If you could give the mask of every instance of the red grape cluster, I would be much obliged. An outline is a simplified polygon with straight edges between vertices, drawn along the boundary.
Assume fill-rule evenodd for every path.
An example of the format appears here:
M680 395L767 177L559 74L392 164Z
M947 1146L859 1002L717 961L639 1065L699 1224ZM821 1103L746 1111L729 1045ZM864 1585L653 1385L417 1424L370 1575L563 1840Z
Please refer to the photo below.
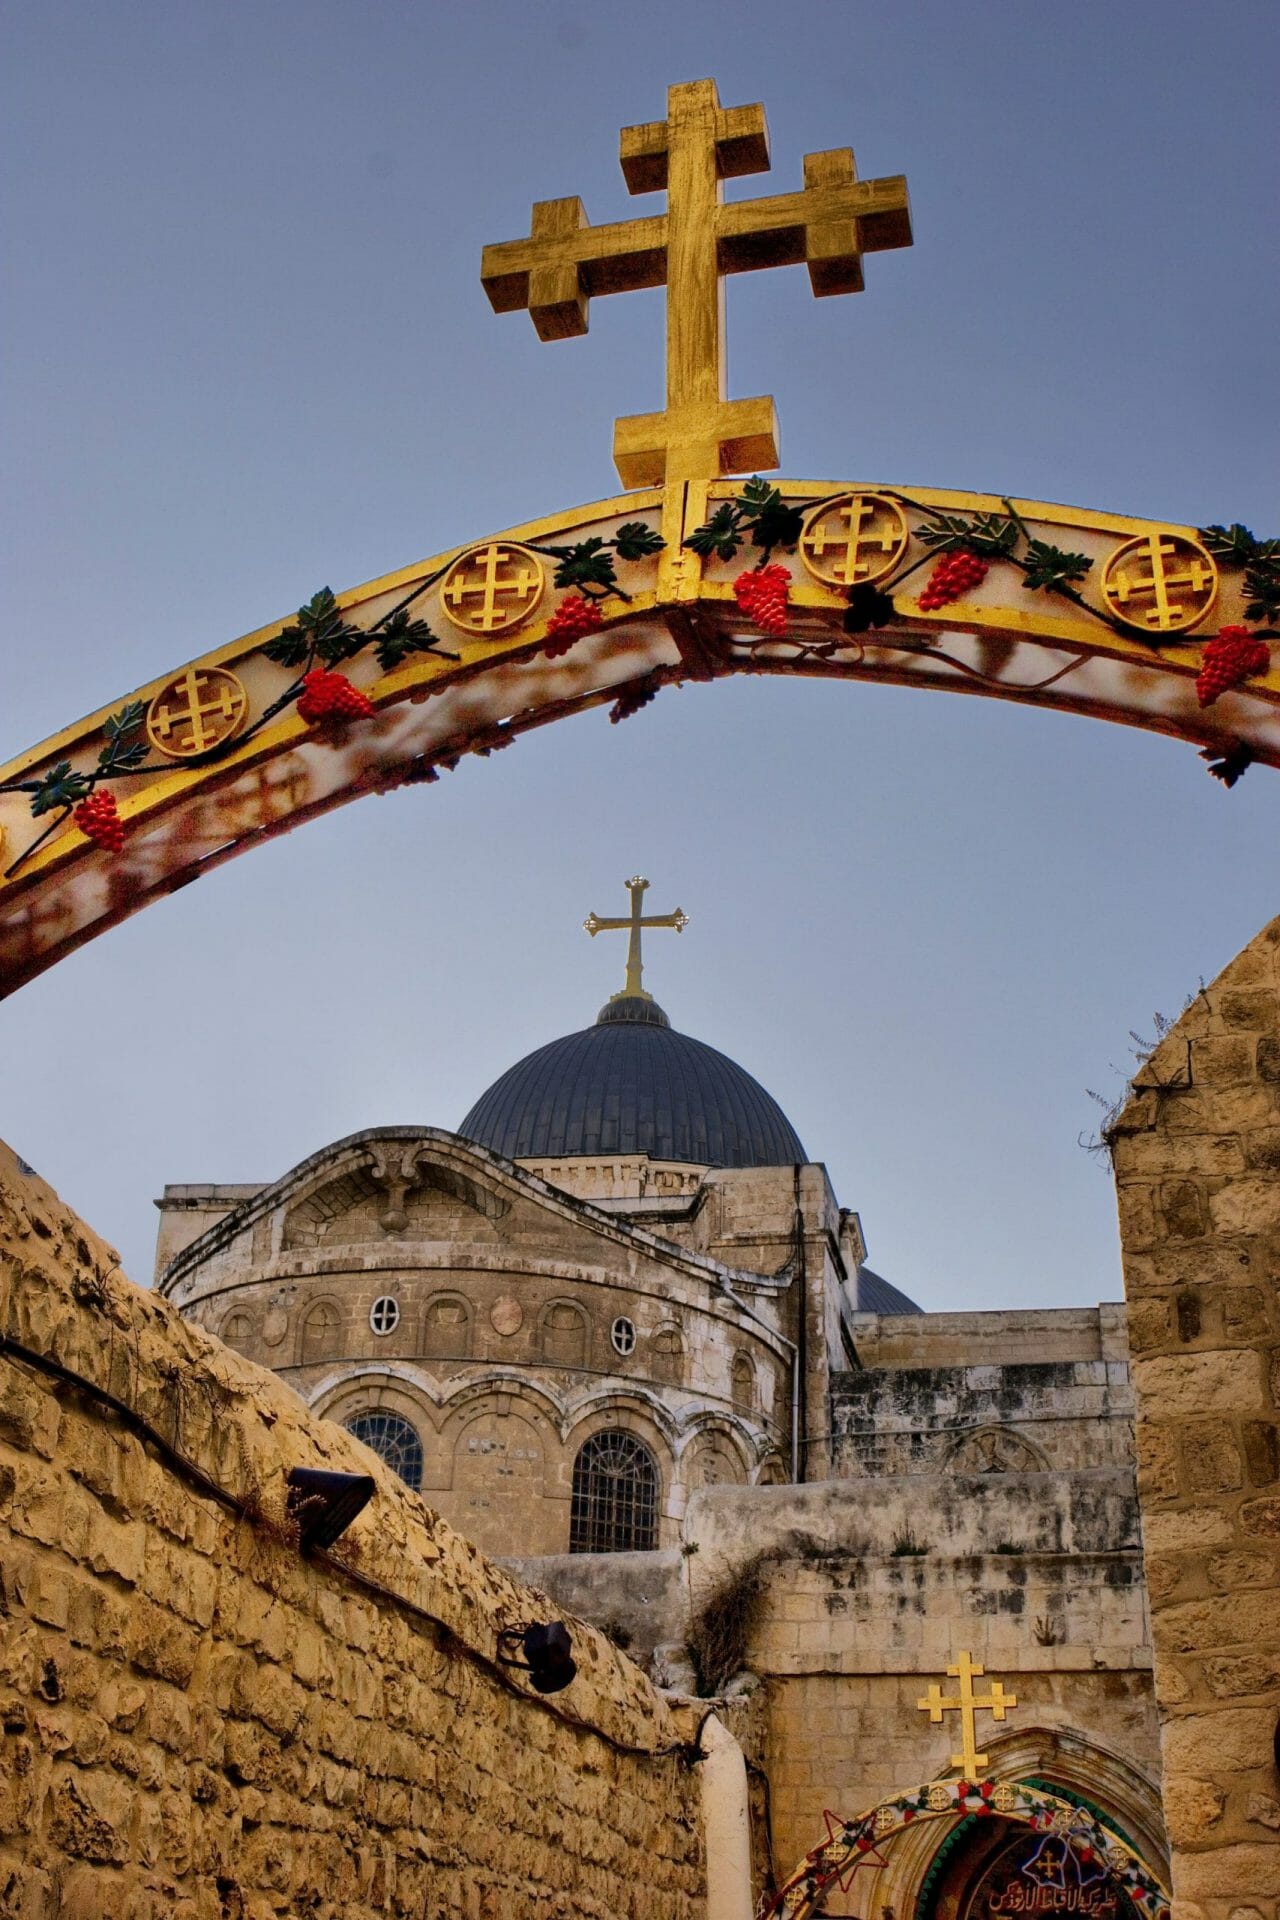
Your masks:
M773 636L783 636L787 629L787 600L791 577L786 567L775 564L742 572L734 581L735 600L740 610L762 631Z
M597 601L578 594L571 594L562 601L548 621L545 651L548 658L555 658L567 652L578 639L599 631L603 625L604 616Z
M347 719L371 716L376 710L364 693L355 687L345 675L329 670L314 668L303 676L303 691L297 700L297 710L300 717L309 724L328 718Z
M1270 665L1270 648L1243 626L1225 626L1203 648L1201 668L1196 681L1197 699L1202 708L1212 705L1222 693L1238 686L1253 675L1266 672Z
M73 817L76 824L89 840L102 849L114 853L120 851L124 842L124 827L118 813L115 798L109 791L97 790L89 795L75 808Z
M969 549L957 549L944 553L939 557L919 598L919 606L922 611L934 610L958 599L969 590L981 584L989 570L989 561Z

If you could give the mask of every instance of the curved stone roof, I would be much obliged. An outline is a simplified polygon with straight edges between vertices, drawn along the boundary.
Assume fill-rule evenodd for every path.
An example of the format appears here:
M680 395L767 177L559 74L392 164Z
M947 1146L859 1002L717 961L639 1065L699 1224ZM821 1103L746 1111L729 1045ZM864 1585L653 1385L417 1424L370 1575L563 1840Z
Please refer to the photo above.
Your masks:
M560 1038L534 1051L501 1075L477 1101L460 1124L459 1133L511 1159L578 1157L644 1152L656 1159L719 1167L773 1166L802 1162L806 1156L800 1140L776 1101L742 1067L710 1046L672 1029L665 1013L648 997L620 996L607 1004L592 1027Z

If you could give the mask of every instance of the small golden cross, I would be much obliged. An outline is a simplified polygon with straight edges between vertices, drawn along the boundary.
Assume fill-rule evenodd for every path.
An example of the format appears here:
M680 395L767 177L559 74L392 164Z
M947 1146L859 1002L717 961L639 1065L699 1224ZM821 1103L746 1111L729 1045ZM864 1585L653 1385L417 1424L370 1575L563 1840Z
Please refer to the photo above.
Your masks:
M988 1768L989 1756L976 1750L975 1714L978 1709L989 1710L996 1721L1004 1721L1006 1709L1017 1707L1016 1696L1006 1695L1000 1681L991 1681L989 1695L982 1699L973 1692L972 1680L984 1676L984 1667L973 1662L970 1653L963 1651L958 1654L957 1665L947 1667L947 1675L960 1681L958 1697L944 1697L938 1684L931 1683L927 1697L918 1701L918 1710L929 1712L931 1723L940 1724L946 1711L959 1710L961 1717L962 1752L950 1755L950 1764L961 1769L965 1779L973 1779Z
M807 263L814 294L824 296L862 290L861 253L911 244L911 226L905 179L899 175L859 183L850 148L806 155L802 191L724 204L723 179L767 171L770 147L762 105L722 109L713 79L670 87L666 120L622 129L620 159L630 193L667 190L667 213L592 227L578 197L534 204L529 238L484 248L481 279L496 312L528 308L540 338L551 340L586 333L590 296L666 284L667 292L666 408L662 413L624 418L615 424L614 458L625 487L705 481L729 474L775 467L778 461L776 419L772 398L728 401L725 386L723 275L778 265Z
M148 719L148 731L156 747L174 757L195 757L229 737L246 711L248 697L234 675L218 670L207 671L191 665L153 703ZM170 697L177 703L167 704Z
M626 882L631 898L631 912L627 918L609 918L590 913L582 925L591 937L604 930L628 930L630 935L624 989L610 999L637 998L648 1000L652 998L642 987L641 933L643 928L674 928L679 934L689 922L689 917L678 908L666 915L642 916L643 895L649 885L647 878L636 876Z
M1157 532L1131 544L1132 549L1140 549L1149 569L1145 577L1123 565L1110 565L1107 570L1105 593L1124 618L1156 630L1168 631L1190 623L1208 603L1215 585L1214 570L1206 555L1181 558L1178 539ZM1194 598L1190 603L1174 597L1169 590L1186 587ZM1152 596L1149 608L1132 607L1130 602Z

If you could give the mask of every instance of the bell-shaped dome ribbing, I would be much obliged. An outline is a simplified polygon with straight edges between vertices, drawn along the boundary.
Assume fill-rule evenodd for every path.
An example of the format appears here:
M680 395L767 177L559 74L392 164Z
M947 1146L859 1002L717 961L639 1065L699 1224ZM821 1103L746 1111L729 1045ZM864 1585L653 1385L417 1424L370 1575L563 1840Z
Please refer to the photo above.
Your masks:
M656 1159L720 1167L772 1166L803 1162L806 1156L797 1135L775 1100L741 1066L708 1045L672 1029L665 1013L648 997L621 995L608 1003L593 1026L542 1046L506 1071L478 1100L459 1126L459 1134L509 1158L555 1158L644 1152Z

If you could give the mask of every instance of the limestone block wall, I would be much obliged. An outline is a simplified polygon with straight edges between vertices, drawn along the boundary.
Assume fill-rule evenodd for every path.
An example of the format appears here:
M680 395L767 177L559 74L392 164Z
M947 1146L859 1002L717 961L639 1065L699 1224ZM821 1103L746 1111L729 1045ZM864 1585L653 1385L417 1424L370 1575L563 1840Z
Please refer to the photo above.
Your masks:
M862 1369L832 1375L833 1470L840 1478L937 1472L964 1473L1133 1466L1132 1401L1122 1308L1104 1307L1085 1312L1079 1310L860 1318L854 1325ZM1028 1345L1038 1345L1037 1358L1023 1357Z
M1280 925L1268 925L1196 1000L1146 1063L1112 1135L1138 1415L1137 1444L1158 1694L1163 1722L1165 1792L1180 1920L1275 1920L1280 1911L1280 1779L1272 1742L1280 1712Z
M887 1794L948 1773L956 1734L917 1710L917 1701L964 1649L1002 1681L1019 1705L1002 1728L984 1721L984 1745L1005 1754L993 1778L1046 1773L1103 1800L1160 1869L1165 1848L1158 1801L1158 1736L1132 1476L1120 1470L1085 1473L884 1479L788 1489L712 1490L695 1496L685 1527L699 1550L686 1561L692 1611L727 1573L760 1551L768 1554L763 1601L749 1646L749 1667L762 1678L757 1715L772 1792L775 1856L787 1870L822 1836L825 1807L852 1818Z
M267 1916L488 1920L514 1913L536 1920L698 1920L704 1911L696 1775L681 1762L692 1729L603 1636L572 1622L579 1676L564 1694L541 1699L494 1661L501 1627L546 1615L548 1605L459 1539L343 1431L310 1415L290 1389L122 1279L113 1254L0 1148L0 1915L11 1920L267 1920ZM348 1536L354 1555L303 1559L282 1523L283 1473L293 1464L373 1473L377 1494Z

